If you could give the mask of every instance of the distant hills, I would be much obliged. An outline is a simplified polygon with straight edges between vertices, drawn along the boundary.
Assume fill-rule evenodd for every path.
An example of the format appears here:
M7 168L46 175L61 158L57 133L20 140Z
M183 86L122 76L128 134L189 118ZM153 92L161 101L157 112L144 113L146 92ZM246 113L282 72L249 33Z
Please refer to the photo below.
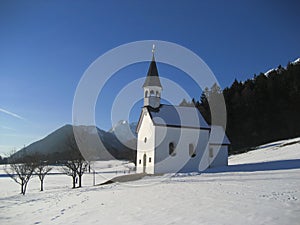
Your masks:
M120 121L112 128L107 132L96 127L92 126L79 126L65 125L59 128L44 138L25 147L18 151L15 155L30 155L38 153L46 157L48 160L55 161L67 158L67 153L70 149L71 143L75 143L74 130L80 132L77 142L83 143L84 147L81 152L92 160L98 160L123 159L135 162L136 148L136 137L135 133L136 123L129 124L127 121ZM98 143L100 138L102 143Z

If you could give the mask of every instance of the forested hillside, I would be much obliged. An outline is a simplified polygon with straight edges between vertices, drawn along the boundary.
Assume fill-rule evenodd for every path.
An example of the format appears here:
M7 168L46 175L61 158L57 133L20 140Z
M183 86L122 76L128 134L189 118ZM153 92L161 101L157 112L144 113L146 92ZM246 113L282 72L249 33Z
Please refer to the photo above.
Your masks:
M222 91L217 85L213 85L210 89L206 89L202 94L200 100L197 101L193 99L190 103L184 100L180 105L194 105L199 109L209 124L210 118L209 103L214 95L218 95L223 93L227 110L227 123L226 132L232 143L230 150L231 153L241 152L245 149L265 143L281 139L285 139L300 136L300 61L299 59L292 63L289 63L285 68L281 66L266 73L261 73L243 82L235 80L230 87L226 87Z

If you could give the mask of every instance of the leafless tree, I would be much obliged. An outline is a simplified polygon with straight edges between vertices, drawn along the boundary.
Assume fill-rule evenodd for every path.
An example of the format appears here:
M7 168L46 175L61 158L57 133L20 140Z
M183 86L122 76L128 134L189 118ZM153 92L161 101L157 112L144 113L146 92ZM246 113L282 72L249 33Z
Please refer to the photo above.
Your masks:
M20 185L21 189L21 194L25 195L28 182L32 178L34 171L36 167L36 163L32 160L32 158L26 156L22 157L15 157L12 153L11 155L8 162L9 164L5 167L5 171L9 177L13 179L14 181Z
M77 178L78 176L78 187L81 187L82 185L82 177L83 175L86 171L88 164L84 159L79 156L78 158L74 158L69 160L66 160L63 164L63 169L66 174L67 175L72 177L73 184L72 188L76 188Z
M35 155L34 156L34 160L36 164L36 168L35 169L34 174L38 176L40 181L40 191L43 191L44 189L44 182L45 176L52 170L52 166L51 168L46 160L43 160L42 156L38 154L37 154Z
M83 162L79 163L78 170L77 169L77 174L79 178L79 183L78 187L82 187L82 178L83 174L87 171L88 162L86 161L81 161Z
M73 135L69 138L67 145L68 143L68 151L69 149L67 156L69 157L63 163L63 169L66 174L67 175L72 177L72 180L73 184L72 188L76 188L77 178L78 176L78 183L79 183L78 187L82 187L82 177L83 175L86 171L88 164L88 163L82 156L79 150Z
M73 185L72 188L76 188L77 169L78 165L76 161L77 160L71 159L70 160L66 160L63 164L63 169L65 173L67 176L71 176L72 178Z

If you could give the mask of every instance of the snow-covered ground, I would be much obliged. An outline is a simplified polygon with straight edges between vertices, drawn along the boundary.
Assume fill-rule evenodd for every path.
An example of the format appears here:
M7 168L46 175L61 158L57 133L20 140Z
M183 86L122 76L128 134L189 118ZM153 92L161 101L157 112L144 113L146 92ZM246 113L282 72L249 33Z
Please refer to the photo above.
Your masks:
M71 189L71 178L64 175L52 175L45 178L45 192L39 192L39 182L36 177L30 181L27 194L23 196L18 194L19 186L10 179L5 177L0 177L0 224L123 224L196 224L244 224L300 224L300 138L263 145L259 149L243 154L229 157L229 167L200 174L179 174L172 177L168 175L148 177L133 182L113 184L102 186L92 186L93 174L86 174L83 178L83 189ZM122 171L128 170L128 165L121 162L112 161L102 165L97 163L97 171L102 171L109 164L110 169L106 169L105 178L96 174L96 183L100 183L106 179L123 173Z

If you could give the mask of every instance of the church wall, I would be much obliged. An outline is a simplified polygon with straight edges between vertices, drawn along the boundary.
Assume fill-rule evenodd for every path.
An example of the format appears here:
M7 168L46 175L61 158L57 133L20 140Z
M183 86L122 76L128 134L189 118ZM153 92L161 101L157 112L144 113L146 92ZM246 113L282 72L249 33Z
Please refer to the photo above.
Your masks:
M199 171L199 165L205 163L209 163L203 157L206 151L209 135L209 130L203 130L184 128L157 126L155 128L155 138L157 143L155 153L155 173L162 173L185 172L192 172ZM175 145L175 155L173 156L169 154L169 145L172 141ZM196 151L196 156L192 158L189 152L189 144L193 145Z
M146 154L146 160L145 164L146 164L145 172L151 174L155 173L154 172L154 150L155 132L154 127L151 120L150 116L147 110L143 109L143 113L144 113L141 124L138 134L137 143L137 153L136 172L139 173L143 173L144 171L144 154Z
M210 167L227 166L228 164L228 146L226 145L219 145L214 144L210 145L211 152L213 153L209 155L211 163ZM212 156L214 157L211 157Z

